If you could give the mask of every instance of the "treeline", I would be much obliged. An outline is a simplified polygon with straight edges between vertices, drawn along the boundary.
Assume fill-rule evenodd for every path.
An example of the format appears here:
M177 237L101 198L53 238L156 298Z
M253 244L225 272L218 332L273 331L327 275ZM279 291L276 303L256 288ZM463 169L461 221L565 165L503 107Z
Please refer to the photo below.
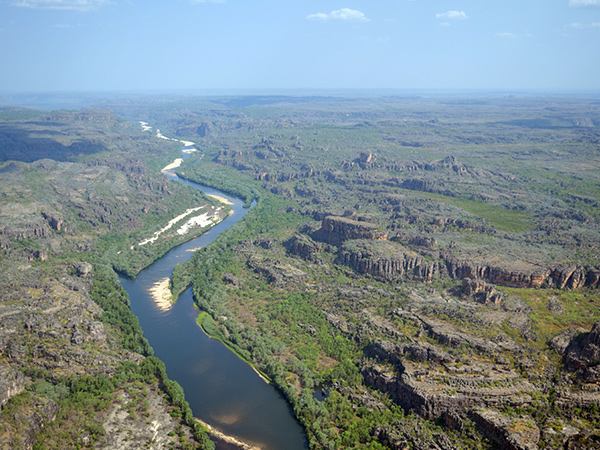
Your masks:
M241 179L239 173L235 173L231 170L202 158L196 157L192 157L185 161L177 173L179 177L215 188L244 200L244 207L250 207L253 201L258 200L261 194L261 190L258 186L254 186L250 179Z
M93 282L90 292L90 298L104 310L102 321L113 329L118 330L117 338L125 349L147 356L153 355L153 350L145 338L137 317L130 309L130 302L127 294L120 284L114 271L109 267L101 265L96 265Z

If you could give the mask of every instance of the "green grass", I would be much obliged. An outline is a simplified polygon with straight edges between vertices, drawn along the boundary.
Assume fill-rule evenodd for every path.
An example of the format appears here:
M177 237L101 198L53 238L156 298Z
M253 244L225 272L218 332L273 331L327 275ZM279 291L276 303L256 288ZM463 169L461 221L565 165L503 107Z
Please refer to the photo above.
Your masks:
M584 289L572 291L567 291L556 289L549 290L516 288L501 288L507 293L521 297L532 310L528 315L531 320L537 340L536 346L541 349L545 348L548 340L570 327L576 329L581 328L590 330L594 323L600 320L600 292ZM558 301L563 308L563 312L553 314L548 308L548 302L552 299Z
M414 191L407 191L409 195L417 196L456 206L465 210L471 214L483 219L487 219L491 225L500 230L510 233L521 233L526 231L535 224L530 220L533 216L526 212L510 210L484 202L451 197L440 194Z

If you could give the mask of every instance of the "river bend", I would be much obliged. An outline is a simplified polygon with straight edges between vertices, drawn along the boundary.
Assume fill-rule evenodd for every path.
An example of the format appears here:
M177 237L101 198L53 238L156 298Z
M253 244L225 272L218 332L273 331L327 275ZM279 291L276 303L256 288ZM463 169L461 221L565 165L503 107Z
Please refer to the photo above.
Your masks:
M214 189L191 182L179 179L171 173L170 177L210 194L222 196L234 203L232 207L234 213L201 236L173 249L140 273L135 280L120 278L121 284L129 295L132 310L139 320L145 336L154 350L156 356L164 362L169 378L176 381L182 386L194 416L226 435L243 442L246 446L229 444L219 439L214 439L218 450L259 448L266 450L299 450L308 448L304 431L295 419L285 398L272 386L263 381L253 369L230 351L221 342L208 338L196 323L198 312L193 303L191 289L186 290L172 307L166 310L153 301L150 291L157 282L172 275L173 267L190 259L194 250L209 244L221 233L243 218L247 210L242 207L242 201Z

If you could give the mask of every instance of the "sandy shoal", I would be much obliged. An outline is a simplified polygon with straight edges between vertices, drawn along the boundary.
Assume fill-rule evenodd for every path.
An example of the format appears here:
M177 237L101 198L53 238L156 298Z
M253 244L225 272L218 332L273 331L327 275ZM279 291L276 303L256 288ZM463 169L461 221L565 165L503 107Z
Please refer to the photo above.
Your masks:
M161 168L161 172L165 172L180 167L183 162L183 158L177 158L171 163L166 166L162 169Z
M224 204L230 205L234 205L236 203L234 203L222 196L214 194L208 194L206 195Z
M157 281L149 291L154 301L158 308L164 311L168 310L172 307L173 303L173 296L171 292L169 287L170 281L169 277L167 277Z
M226 435L213 427L207 423L197 418L193 418L198 422L207 429L209 434L214 436L221 440L226 442L240 447L245 450L262 450L259 446L247 444L232 436Z

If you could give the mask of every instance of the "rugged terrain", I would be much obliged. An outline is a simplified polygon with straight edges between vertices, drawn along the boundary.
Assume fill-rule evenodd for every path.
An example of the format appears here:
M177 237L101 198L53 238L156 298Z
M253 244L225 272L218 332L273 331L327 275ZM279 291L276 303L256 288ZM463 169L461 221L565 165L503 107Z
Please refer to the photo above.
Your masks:
M169 162L179 149L142 133L138 126L120 121L110 112L48 113L7 109L0 116L1 153L11 161L0 162L0 245L1 249L0 358L1 402L4 406L0 416L2 448L82 448L106 442L104 448L140 448L146 445L167 449L166 441L183 449L185 441L199 445L184 425L183 399L176 399L174 386L169 389L164 369L151 376L137 366L153 353L142 336L137 320L128 309L128 298L117 282L113 268L132 275L175 244L201 232L198 228L183 236L170 229L145 245L139 245L188 208L199 208L196 213L214 211L221 207L193 190L173 183L160 175L155 167ZM114 416L125 410L126 419L119 426L122 437L118 447L112 432ZM133 391L149 400L146 405L128 398ZM137 411L144 419L135 421Z
M314 448L519 449L598 448L600 424L600 294L600 208L600 104L597 100L560 98L375 98L211 97L102 102L103 112L41 114L27 110L5 111L4 133L13 162L4 163L2 201L3 292L7 292L2 323L5 398L34 400L22 407L50 420L56 412L52 395L44 395L42 379L60 391L65 383L47 374L91 374L116 379L126 361L140 361L149 349L108 315L111 297L112 269L133 274L175 242L168 238L152 247L138 246L169 221L195 204L194 194L153 175L174 158L169 144L135 128L136 121L150 122L168 135L196 142L201 151L184 162L177 173L258 202L243 220L175 272L172 284L175 292L192 283L197 304L210 314L205 327L266 373L290 401ZM98 417L108 431L138 374L113 384L113 398ZM55 161L37 160L38 138L48 139L50 129L62 132ZM82 122L95 143L72 146ZM68 115L68 130L58 118ZM20 141L22 157L13 147Z
M164 125L185 138L202 138L207 151L202 161L185 164L179 173L260 199L244 230L216 245L230 250L208 280L206 263L216 256L208 250L191 262L203 276L192 280L199 305L213 314L225 334L259 364L291 399L314 447L376 447L375 442L394 448L597 448L600 393L597 374L599 306L599 178L600 108L596 101L561 99L504 99L452 100L404 99L354 100L316 99L308 106L288 97L260 107L230 98L219 110L187 110L185 116L173 112ZM307 395L317 387L329 395L321 404ZM209 174L221 173L220 182Z

